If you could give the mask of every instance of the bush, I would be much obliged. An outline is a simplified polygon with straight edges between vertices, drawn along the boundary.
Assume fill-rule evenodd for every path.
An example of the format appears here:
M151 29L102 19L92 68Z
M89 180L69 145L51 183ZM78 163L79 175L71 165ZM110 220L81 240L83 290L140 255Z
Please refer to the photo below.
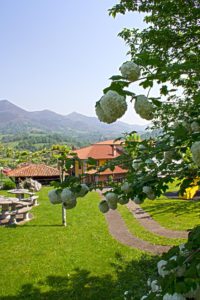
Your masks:
M4 181L2 189L4 190L8 190L11 189L16 188L16 185L12 180L8 179Z

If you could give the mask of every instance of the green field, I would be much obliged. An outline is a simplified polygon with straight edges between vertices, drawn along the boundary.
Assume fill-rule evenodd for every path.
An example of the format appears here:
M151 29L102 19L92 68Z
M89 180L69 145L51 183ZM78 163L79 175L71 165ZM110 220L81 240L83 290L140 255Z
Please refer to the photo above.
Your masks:
M155 270L156 262L159 258L121 244L114 240L109 233L104 215L100 213L98 209L99 195L94 192L79 200L76 208L67 212L68 227L61 226L61 205L54 206L49 203L47 196L49 188L45 187L39 194L39 206L32 209L34 219L24 225L13 227L0 227L1 247L0 263L1 267L0 286L0 300L19 300L24 299L37 300L41 299L72 300L114 300L123 299L124 291L132 289L134 300L138 300L146 291L146 280ZM156 205L160 209L158 201L147 202L142 206L151 213L156 211ZM135 221L129 217L122 206L120 211L127 224L132 228ZM179 223L185 224L188 214L188 209L184 206L181 210L186 209L184 214L178 215ZM135 234L144 239L147 233L142 231L138 224L135 224ZM168 212L167 210L157 219L166 225L170 224L167 218ZM158 244L161 240L156 240L154 234L146 239ZM189 216L195 215L195 210L199 206L199 202L192 205L194 211ZM193 225L198 224L198 219L193 219ZM165 244L169 243L166 238Z

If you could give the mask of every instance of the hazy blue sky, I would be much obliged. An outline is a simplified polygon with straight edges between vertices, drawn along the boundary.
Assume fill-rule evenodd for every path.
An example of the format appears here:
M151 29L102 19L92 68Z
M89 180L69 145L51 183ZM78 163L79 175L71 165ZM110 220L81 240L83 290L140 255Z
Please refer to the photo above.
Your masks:
M91 116L95 115L94 104L102 95L102 91L109 83L108 78L114 74L119 74L118 69L122 63L128 59L126 53L128 49L122 40L116 35L125 27L143 27L142 18L139 14L130 14L123 16L119 16L115 19L109 16L107 11L118 0L78 0L74 1L64 0L0 0L0 99L6 99L23 108L31 111L36 110L49 109L62 114L67 114L74 111ZM130 105L129 111L121 120L131 123L145 124L145 122L136 115ZM134 89L138 91L136 83Z

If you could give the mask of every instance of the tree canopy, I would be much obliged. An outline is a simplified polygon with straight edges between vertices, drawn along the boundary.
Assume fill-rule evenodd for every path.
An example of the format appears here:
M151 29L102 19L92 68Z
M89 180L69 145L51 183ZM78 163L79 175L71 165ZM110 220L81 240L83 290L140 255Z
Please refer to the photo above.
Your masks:
M144 202L145 198L154 199L166 191L169 183L177 179L180 186L180 193L183 194L186 188L194 184L194 179L200 185L200 119L199 115L200 107L200 93L199 89L200 77L200 2L193 0L179 0L175 1L165 0L154 0L144 1L122 0L108 11L114 17L119 13L124 14L128 12L139 12L144 13L144 17L147 27L142 30L136 28L130 29L125 28L119 34L129 47L129 53L130 59L120 67L121 74L112 76L110 86L104 89L104 95L96 104L96 113L100 120L110 124L123 115L126 110L126 102L129 98L134 104L135 111L143 118L151 121L150 129L159 132L159 136L141 140L131 139L132 133L125 136L125 152L121 158L116 160L116 164L120 164L128 170L127 181L120 187L113 186L113 190L105 195L106 199L100 203L100 211L105 212L118 206L113 203L125 204L129 198L136 203ZM149 279L149 292L140 299L158 299L171 300L200 299L200 226L191 232L187 243L171 249L157 265L157 274L154 279ZM148 90L142 95L136 95L134 91L134 84L138 84ZM159 90L159 94L155 96L152 89L156 86ZM135 299L134 296L126 294L124 299ZM114 102L116 108L111 110Z

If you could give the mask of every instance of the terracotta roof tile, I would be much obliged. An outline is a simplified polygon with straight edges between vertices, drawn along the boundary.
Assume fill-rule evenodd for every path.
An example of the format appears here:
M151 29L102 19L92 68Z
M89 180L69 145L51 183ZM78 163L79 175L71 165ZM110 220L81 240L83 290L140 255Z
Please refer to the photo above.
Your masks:
M108 175L119 174L123 174L127 173L127 170L120 168L122 167L116 166L114 170L112 171L109 169L107 169L103 171L98 173L100 175ZM95 170L90 170L86 173L90 175L97 173L97 171Z
M115 146L112 144L106 144L105 142L101 142L93 145L76 150L74 150L74 151L80 159L87 159L90 157L94 158L95 159L112 159L117 157L121 154L121 150L119 145Z
M19 167L8 172L7 173L6 175L10 177L46 177L59 176L59 170L55 168L48 166L44 164L30 164L25 166Z

